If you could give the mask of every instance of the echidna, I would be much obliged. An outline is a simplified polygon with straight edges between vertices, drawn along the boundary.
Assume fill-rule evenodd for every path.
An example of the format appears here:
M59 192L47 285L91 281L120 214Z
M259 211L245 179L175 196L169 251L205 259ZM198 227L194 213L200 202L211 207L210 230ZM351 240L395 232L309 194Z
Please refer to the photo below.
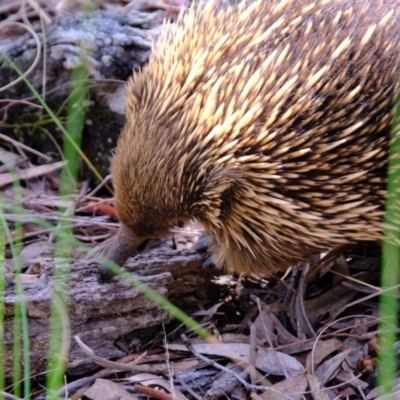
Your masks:
M165 27L164 33L154 46L149 65L130 79L127 89L127 122L121 134L112 163L116 210L122 227L107 255L120 264L145 240L162 236L171 228L194 219L201 223L214 240L211 250L215 264L243 273L272 272L309 259L311 255L345 243L376 240L382 236L388 147L399 64L400 5L397 1L330 0L246 0L234 5L208 3L204 8L192 9L180 16L174 25ZM111 277L103 266L100 271L102 280Z

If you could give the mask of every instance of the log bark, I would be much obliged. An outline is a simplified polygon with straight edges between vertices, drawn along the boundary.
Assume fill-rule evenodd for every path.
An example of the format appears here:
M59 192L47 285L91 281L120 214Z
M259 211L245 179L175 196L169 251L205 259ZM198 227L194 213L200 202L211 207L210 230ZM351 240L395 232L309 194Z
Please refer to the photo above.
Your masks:
M114 11L99 11L88 14L80 13L71 16L55 19L53 23L46 26L43 33L37 25L37 38L40 43L41 55L35 68L27 77L38 92L43 94L50 107L62 118L66 115L65 109L66 101L69 95L72 71L83 64L89 69L90 101L87 105L86 120L82 146L85 153L104 176L108 173L110 151L115 145L119 132L125 121L125 107L124 94L125 82L132 73L148 63L152 39L160 33L165 15L161 10L144 13L132 10L128 12ZM0 120L2 120L2 132L44 153L54 154L57 160L58 147L49 138L50 134L62 148L63 139L62 135L44 112L26 103L12 101L4 106L4 102L0 104ZM27 71L34 62L38 51L38 43L30 33L19 32L19 36L14 35L0 41L0 51L4 52L22 71ZM38 103L24 81L6 90L0 90L0 99L23 100ZM19 77L14 69L0 54L0 89Z
M69 337L78 336L101 357L110 358L117 358L126 354L132 341L136 341L154 339L154 332L158 332L160 324L169 322L172 318L165 310L150 300L137 289L132 287L121 277L116 277L108 284L101 285L97 281L97 263L93 261L79 261L71 265L70 284L57 285L57 289L69 298L69 315L64 324L55 335L61 338L62 330L69 329ZM125 268L136 277L179 307L185 309L198 303L216 290L211 281L216 272L202 268L203 256L188 250L167 252L156 251L137 256L126 263ZM36 374L46 371L48 352L51 297L55 286L53 280L54 260L45 260L40 275L24 279L24 298L28 316L30 345L31 373ZM9 287L5 294L6 315L5 320L6 376L11 379L12 373L15 308L18 299L13 286ZM70 339L68 355L67 373L72 375L85 373L96 367L92 360L85 355L72 338ZM68 267L68 263L61 260L57 266ZM145 333L151 334L150 339Z

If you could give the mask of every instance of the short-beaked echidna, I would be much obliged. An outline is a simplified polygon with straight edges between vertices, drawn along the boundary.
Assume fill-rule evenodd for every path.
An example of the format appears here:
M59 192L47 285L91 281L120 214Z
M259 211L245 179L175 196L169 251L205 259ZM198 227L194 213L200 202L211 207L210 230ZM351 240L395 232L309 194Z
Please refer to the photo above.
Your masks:
M116 212L123 226L108 253L108 257L121 264L145 239L163 236L171 228L194 219L201 223L214 240L211 250L215 264L243 273L272 272L309 259L311 255L345 243L376 240L382 236L388 149L393 103L396 94L399 58L400 4L395 1L282 0L245 0L237 5L209 4L181 15L175 24L168 26L154 46L148 66L131 78L127 88L127 121L119 140L112 163ZM99 274L106 281L109 276L102 266Z

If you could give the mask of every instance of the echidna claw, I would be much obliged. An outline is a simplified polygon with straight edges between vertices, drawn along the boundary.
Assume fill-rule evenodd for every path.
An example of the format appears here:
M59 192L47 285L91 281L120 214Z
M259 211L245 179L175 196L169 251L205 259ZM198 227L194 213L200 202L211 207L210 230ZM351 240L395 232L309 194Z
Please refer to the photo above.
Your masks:
M213 240L212 236L205 234L203 234L194 246L194 249L198 252L202 254L209 253L209 249L213 241ZM216 264L212 256L208 256L205 260L202 265L204 269L212 269L216 268Z

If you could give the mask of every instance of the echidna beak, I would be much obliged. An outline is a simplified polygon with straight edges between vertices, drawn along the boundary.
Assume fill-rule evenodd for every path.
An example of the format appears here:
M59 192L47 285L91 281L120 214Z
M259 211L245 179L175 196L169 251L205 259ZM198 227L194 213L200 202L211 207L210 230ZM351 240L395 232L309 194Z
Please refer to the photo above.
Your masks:
M133 234L131 230L122 224L120 228L117 235L112 242L107 252L106 257L107 258L120 266L122 266L128 258L134 256L137 252L137 248L142 244L145 239L144 238L140 238ZM99 283L105 283L110 281L115 275L106 265L102 263L99 268L98 275L98 279Z

